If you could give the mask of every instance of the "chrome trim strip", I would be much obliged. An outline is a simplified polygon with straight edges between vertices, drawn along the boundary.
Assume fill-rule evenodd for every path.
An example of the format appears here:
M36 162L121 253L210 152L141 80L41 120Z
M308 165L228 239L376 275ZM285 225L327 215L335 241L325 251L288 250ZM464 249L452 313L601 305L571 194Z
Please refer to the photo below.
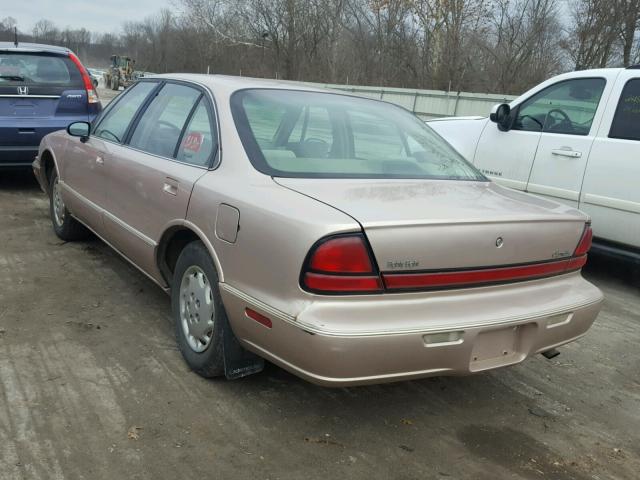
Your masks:
M544 195L556 198L574 201L579 202L579 191L572 190L548 186L548 185L537 184L529 182L526 191L530 193Z
M566 313L570 313L575 310L592 306L599 303L604 299L602 295L596 300L574 304L551 310L538 312L533 315L524 315L485 322L476 322L452 325L438 325L409 329L348 332L323 329L301 322L296 318L272 307L226 283L219 283L220 288L242 300L248 304L264 311L275 318L281 320L305 331L325 336L348 337L363 337L393 335L420 334L442 333L450 331L492 327L532 322L551 316Z
M135 229L114 215L107 211L103 209L102 214L111 220L115 223L153 248L157 247L157 243L152 239L144 234Z
M0 97L5 98L19 98L23 99L34 98L43 98L58 99L61 97L58 95L28 95L6 94L0 94Z
M29 151L38 152L39 149L38 146L0 146L0 151Z
M633 213L640 213L640 203L632 201L625 200L588 193L583 194L583 203L601 207L610 208L617 210Z
M64 189L75 196L76 198L103 215L104 215L124 229L138 238L150 246L156 248L157 244L154 240L135 229L98 205L85 197L76 191L66 183L61 180L59 182Z

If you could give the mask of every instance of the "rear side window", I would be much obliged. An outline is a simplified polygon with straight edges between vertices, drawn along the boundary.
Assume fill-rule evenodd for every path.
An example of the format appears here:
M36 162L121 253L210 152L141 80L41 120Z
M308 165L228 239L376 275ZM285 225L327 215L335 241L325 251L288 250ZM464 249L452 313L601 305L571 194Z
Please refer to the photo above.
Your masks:
M187 86L169 83L165 85L152 101L142 116L136 127L129 143L131 147L137 148L149 153L169 158L174 158L177 146L188 118L201 96L200 91Z
M106 112L104 117L97 126L92 135L111 141L122 142L125 133L134 116L151 91L156 88L157 83L151 82L141 82L129 88L124 94L122 98L118 99L111 109Z
M83 88L82 78L77 68L67 56L0 52L0 87L17 86L58 86Z
M610 138L626 139L633 140L640 140L640 79L635 79L627 82L622 92L614 117L609 135Z
M216 133L215 122L211 115L204 98L202 98L197 107L183 134L176 160L198 166L208 166L212 155L217 149Z

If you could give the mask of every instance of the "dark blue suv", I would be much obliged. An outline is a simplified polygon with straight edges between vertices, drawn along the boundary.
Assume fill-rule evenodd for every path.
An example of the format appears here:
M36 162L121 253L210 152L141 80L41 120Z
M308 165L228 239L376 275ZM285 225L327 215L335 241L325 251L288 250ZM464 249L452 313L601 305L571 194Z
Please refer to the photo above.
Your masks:
M30 166L37 154L40 141L47 133L66 128L69 124L78 121L91 121L102 109L97 93L86 69L75 54L67 48L37 44L0 42L0 167Z

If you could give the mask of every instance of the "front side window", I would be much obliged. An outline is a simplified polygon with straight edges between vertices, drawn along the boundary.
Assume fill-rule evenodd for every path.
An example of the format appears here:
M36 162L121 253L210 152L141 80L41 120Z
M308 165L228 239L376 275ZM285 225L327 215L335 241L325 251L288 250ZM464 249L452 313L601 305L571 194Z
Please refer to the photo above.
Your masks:
M130 146L144 151L153 154L169 158L173 158L185 124L196 103L201 97L200 90L182 85L169 83L164 86L149 105L137 124L129 142Z
M611 138L634 140L640 140L640 79L635 79L627 82L622 92L615 114L612 124L609 136Z
M130 124L136 113L151 91L155 89L158 83L153 82L140 82L127 90L123 97L117 100L113 107L108 110L103 118L97 125L92 135L111 141L121 143L126 132Z
M588 135L595 114L606 83L604 79L598 78L587 78L564 81L548 87L527 100L518 109L512 129L518 130L579 135Z
M373 100L329 93L264 89L236 91L231 100L233 114L237 129L249 158L256 169L268 175L286 177L363 178L415 178L477 180L486 179L430 128L412 114L397 106Z

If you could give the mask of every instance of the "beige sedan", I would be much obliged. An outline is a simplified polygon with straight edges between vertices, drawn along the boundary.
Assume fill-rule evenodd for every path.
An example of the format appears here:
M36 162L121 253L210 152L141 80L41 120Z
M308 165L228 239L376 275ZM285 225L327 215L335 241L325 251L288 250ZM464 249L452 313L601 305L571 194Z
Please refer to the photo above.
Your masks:
M592 239L588 216L566 206L500 187L483 176L428 127L404 109L386 103L293 84L223 76L171 75L144 78L118 97L91 125L79 122L44 138L33 171L50 198L54 232L64 240L78 239L91 230L171 295L177 342L188 365L201 376L237 378L261 370L264 358L314 383L337 386L384 382L438 375L467 374L519 363L535 353L546 353L585 334L601 309L602 293L580 275Z

